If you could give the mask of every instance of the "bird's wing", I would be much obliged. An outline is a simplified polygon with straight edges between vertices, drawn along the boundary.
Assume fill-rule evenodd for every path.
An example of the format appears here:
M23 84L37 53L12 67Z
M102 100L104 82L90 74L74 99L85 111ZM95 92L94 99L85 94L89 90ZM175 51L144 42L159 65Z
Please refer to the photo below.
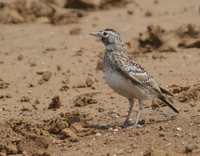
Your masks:
M142 87L154 92L158 95L162 93L161 92L160 89L158 85L155 81L152 76L150 76L146 70L140 65L128 58L118 58L122 56L114 55L114 59L112 60L115 60L116 68L117 68L125 75L134 83L136 83Z
M143 87L144 91L146 89L155 95L168 106L174 111L177 113L179 113L179 111L168 101L166 99L162 94L162 92L166 94L170 94L170 93L162 88L160 88L158 84L155 81L152 76L150 76L146 70L140 65L130 59L125 57L124 58L120 58L122 57L117 55L112 56L114 57L113 59L117 69L134 83L142 87Z

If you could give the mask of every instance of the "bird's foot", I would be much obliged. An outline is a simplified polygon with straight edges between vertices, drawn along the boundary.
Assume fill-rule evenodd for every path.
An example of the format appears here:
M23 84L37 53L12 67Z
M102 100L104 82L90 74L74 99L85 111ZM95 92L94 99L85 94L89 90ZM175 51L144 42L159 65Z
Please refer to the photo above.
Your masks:
M130 125L124 128L126 128L127 129L132 129L139 128L143 127L139 124L132 124L134 125Z
M129 120L126 120L122 126L124 128L125 128L131 125L131 124Z
M135 123L136 124L131 124L130 121L125 121L123 125L123 128L130 129L139 128L143 127L141 126L145 124L145 120L141 120Z
M123 125L123 128L130 129L139 128L143 127L141 125L137 123L133 124L132 124L128 121L129 122L125 122Z

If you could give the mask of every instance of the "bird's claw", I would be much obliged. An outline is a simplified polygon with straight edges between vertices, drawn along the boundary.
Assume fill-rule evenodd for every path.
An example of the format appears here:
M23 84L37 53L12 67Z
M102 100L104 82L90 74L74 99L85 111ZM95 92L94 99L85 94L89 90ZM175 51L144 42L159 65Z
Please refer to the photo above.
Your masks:
M126 127L126 129L130 129L141 128L142 126L138 124L132 124L134 125L130 125Z
M141 125L137 123L133 124L129 124L131 123L128 121L127 121L123 124L123 128L130 129L139 128L143 127Z

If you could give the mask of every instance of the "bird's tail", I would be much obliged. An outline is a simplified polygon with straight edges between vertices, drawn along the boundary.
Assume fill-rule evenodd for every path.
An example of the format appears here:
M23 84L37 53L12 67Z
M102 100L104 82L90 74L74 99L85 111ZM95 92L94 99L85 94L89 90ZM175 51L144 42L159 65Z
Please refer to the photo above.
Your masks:
M162 101L163 101L165 105L169 106L174 112L179 113L179 112L169 101L168 102L164 96L159 96L158 98Z
M174 95L165 89L161 87L160 88L160 89L162 93L170 96L174 96Z

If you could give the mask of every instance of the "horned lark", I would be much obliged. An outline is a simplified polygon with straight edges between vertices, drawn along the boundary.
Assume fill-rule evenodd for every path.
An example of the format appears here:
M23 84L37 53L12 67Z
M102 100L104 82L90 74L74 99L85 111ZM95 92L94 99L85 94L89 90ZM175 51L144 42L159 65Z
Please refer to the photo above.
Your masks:
M103 60L103 70L105 78L110 87L119 94L127 98L129 101L130 108L129 109L128 114L124 123L124 126L130 128L134 128L138 126L138 122L143 108L143 100L154 99L158 98L159 99L177 113L180 112L167 100L163 94L171 95L169 92L159 86L156 82L141 65L134 61L129 58L127 51L119 33L112 29L104 29L106 30L89 33L95 36L101 40L105 46L105 54ZM129 121L132 110L134 103L134 99L138 99L139 105L139 109L136 118L135 125L129 125Z

